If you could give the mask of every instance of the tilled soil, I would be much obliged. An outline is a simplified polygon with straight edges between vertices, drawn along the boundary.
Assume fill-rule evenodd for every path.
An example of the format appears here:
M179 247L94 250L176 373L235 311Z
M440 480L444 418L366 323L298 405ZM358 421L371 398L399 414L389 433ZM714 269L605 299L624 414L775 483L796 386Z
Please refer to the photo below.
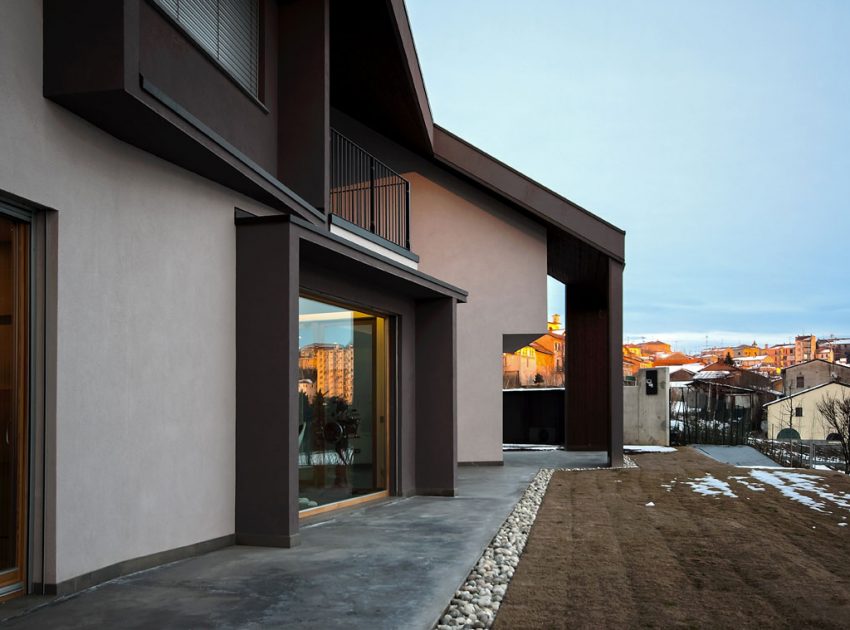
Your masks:
M756 492L735 481L727 481L738 498L701 495L682 482L709 474L722 480L747 474L746 470L723 465L688 447L676 453L633 455L639 469L555 472L494 627L501 629L528 628L850 628L850 526L839 526L850 510L830 503L824 513L793 501L771 486ZM832 493L850 492L850 477L835 472L799 471L819 475ZM661 484L671 485L669 493Z

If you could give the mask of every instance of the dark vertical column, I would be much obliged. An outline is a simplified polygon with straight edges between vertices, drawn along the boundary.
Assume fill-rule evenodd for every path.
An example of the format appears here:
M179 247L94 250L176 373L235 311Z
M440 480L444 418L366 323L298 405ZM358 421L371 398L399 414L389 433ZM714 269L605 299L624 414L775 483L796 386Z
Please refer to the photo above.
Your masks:
M394 412L395 421L394 430L391 435L395 446L394 460L394 493L408 497L416 493L416 362L416 316L412 300L410 312L396 318L397 331L395 351L394 377L396 386L394 400L395 405Z
M292 0L278 4L279 29L278 118L278 177L309 203L319 208L327 208L329 173L329 18L328 0Z
M609 258L608 265L608 324L609 328L608 355L610 409L609 416L609 441L608 446L609 462L610 466L623 466L623 382L622 359L623 303L623 275L624 265Z
M287 221L263 222L249 220L237 224L236 330L236 539L238 544L286 547L297 545L298 525L297 432L298 428L297 371L299 268L299 242Z
M417 493L446 496L454 496L457 483L457 420L456 397L457 365L456 348L456 302L454 298L444 298L418 302L416 309L415 378L416 413L415 417L416 429L415 456L416 486Z
M603 285L602 278L592 284L571 284L567 286L567 317L566 406L566 446L568 450L609 450L610 404L610 327L607 304L607 278Z

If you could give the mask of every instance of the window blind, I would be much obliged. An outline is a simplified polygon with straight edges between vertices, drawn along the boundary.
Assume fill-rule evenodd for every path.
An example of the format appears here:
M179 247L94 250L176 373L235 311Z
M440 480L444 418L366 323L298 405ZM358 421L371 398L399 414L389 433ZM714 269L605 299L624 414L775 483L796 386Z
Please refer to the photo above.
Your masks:
M154 0L172 17L246 89L254 96L258 96L259 40L259 0Z

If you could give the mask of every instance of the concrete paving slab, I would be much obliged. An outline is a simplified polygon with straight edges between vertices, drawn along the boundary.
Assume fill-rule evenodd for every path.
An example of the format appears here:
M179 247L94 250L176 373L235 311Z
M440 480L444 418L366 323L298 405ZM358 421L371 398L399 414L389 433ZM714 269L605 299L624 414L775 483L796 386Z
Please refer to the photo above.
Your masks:
M302 526L302 545L290 550L237 546L123 577L0 623L2 628L268 628L430 628L540 467L586 467L605 466L606 453L552 451L505 453L505 466L460 466L458 496L451 498L425 497L394 498L364 507L315 517Z
M756 466L779 467L780 465L750 446L694 445L693 447L704 453L717 461L736 466Z

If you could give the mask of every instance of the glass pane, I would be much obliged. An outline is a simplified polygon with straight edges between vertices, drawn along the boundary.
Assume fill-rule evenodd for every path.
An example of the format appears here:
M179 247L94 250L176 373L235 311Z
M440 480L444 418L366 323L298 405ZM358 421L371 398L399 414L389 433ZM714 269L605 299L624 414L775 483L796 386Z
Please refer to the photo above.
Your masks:
M299 307L299 508L304 509L387 490L387 428L386 397L387 387L386 319L380 317L301 297Z

